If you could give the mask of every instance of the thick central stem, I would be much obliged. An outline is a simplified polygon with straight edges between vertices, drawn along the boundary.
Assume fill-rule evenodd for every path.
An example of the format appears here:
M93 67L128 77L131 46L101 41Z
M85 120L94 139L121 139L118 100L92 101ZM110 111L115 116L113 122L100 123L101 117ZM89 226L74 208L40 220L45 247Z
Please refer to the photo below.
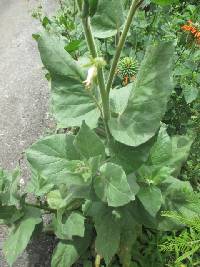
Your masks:
M103 71L101 67L98 67L97 70L97 74L98 82L100 90L102 101L103 110L104 116L105 121L108 121L109 117L109 107L108 98L105 87L105 83L104 78ZM82 21L86 39L88 44L89 49L92 56L94 58L98 57L98 55L94 40L91 29L89 18L83 18Z
M107 135L107 137L109 137L109 133L108 122L110 116L109 105L109 96L106 91L103 70L101 67L98 67L97 70L97 77L100 90L101 97L102 101L103 113L104 118L103 119L105 123L105 128ZM82 18L82 23L84 31L85 36L90 53L94 59L95 58L98 57L98 54L93 35L91 30L90 19L89 17L85 17L87 18ZM81 14L82 4L80 0L77 0L79 11Z

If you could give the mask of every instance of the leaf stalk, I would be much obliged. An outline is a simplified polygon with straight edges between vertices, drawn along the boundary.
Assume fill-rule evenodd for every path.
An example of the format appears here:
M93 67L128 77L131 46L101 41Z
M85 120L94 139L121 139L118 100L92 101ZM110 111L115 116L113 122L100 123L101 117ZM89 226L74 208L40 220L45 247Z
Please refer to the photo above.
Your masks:
M128 32L134 16L138 7L142 4L143 0L134 0L131 5L129 13L123 30L117 46L115 55L112 63L111 68L109 75L108 80L106 87L106 91L108 95L109 95L114 79L116 72L117 65L123 48L127 37Z

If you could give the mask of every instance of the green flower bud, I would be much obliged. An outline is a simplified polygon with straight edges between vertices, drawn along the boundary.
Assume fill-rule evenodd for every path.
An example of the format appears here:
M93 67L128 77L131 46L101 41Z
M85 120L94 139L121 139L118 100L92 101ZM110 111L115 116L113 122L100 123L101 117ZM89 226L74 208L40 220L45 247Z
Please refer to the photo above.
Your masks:
M127 78L130 79L136 75L138 68L138 62L134 59L130 57L126 57L122 59L121 59L118 64L117 72L123 79Z

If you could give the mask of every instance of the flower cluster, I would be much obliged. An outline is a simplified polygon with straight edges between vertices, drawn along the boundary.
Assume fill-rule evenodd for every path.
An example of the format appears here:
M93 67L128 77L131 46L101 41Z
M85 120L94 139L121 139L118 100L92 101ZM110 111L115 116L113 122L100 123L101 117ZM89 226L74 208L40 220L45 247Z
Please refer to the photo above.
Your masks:
M198 42L200 42L200 32L196 26L195 27L193 23L190 19L188 22L188 24L182 26L181 28L182 30L190 32L195 37Z

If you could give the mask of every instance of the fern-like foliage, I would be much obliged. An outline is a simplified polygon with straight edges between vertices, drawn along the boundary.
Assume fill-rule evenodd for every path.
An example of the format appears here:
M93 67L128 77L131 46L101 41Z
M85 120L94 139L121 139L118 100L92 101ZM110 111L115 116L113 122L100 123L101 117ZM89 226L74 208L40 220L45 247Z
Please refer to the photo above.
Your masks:
M174 219L183 224L187 227L182 231L178 233L174 233L173 235L167 236L165 240L161 243L159 247L161 252L169 252L174 254L176 258L175 264L182 263L187 263L191 264L188 266L200 266L199 254L200 252L200 215L196 217L189 218L179 214L180 213L172 212L164 212L162 215L166 217ZM196 195L195 198L199 198L199 195Z

